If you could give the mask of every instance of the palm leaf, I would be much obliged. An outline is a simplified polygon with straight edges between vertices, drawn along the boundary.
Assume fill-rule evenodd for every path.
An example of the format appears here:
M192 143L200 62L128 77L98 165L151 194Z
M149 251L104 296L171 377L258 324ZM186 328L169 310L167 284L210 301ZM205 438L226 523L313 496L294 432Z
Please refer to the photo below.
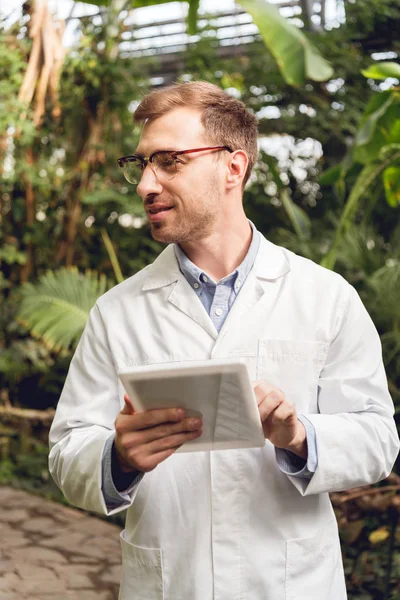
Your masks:
M24 325L34 337L40 338L48 348L56 351L65 350L76 345L83 330L90 311L97 299L101 295L110 287L105 276L94 272L79 273L76 268L63 268L56 272L48 272L42 276L37 284L26 283L22 287L22 302L17 317L18 322Z

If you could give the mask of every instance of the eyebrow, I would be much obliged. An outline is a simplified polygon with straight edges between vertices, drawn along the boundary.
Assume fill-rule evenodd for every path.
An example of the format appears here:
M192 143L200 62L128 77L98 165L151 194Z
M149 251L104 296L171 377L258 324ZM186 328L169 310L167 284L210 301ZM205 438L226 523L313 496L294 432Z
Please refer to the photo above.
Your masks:
M169 148L159 148L153 151L148 154L149 157L158 152L179 152L179 150L177 150ZM134 151L134 155L138 156L141 158L145 158L145 155L142 153L136 151L135 153Z

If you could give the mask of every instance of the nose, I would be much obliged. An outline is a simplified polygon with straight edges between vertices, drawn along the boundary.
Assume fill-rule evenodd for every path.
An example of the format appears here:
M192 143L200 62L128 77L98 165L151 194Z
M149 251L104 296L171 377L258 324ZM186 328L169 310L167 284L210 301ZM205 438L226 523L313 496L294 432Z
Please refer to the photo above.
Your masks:
M140 197L144 199L151 194L160 194L163 188L156 176L156 175L150 164L147 164L142 174L140 181L137 186L137 192Z

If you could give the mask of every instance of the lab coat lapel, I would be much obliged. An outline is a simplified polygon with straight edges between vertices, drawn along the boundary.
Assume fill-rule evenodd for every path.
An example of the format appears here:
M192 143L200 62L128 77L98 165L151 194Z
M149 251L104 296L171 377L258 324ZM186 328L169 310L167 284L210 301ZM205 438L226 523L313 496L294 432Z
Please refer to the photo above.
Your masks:
M170 302L192 319L206 331L213 339L217 339L218 333L210 318L196 293L191 289L190 285L183 275L180 280L179 280L169 296L168 301Z
M148 268L148 272L142 288L143 291L158 289L172 284L172 290L168 297L168 302L184 313L205 330L213 339L217 339L218 333L200 300L180 270L174 251L173 245L169 245L158 257L152 265Z
M290 271L290 267L284 252L280 247L276 246L261 236L260 246L255 263L237 297L220 332L217 344L221 343L225 336L232 327L246 330L246 319L250 319L254 323L254 317L258 306L262 299L262 310L264 316L268 314L276 299L280 288L280 279Z

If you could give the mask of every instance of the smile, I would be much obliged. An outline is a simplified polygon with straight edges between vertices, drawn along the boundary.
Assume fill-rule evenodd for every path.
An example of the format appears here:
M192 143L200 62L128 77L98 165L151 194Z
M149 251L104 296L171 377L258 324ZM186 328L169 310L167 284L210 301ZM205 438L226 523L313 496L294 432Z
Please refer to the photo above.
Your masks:
M163 207L165 208L152 209L148 211L150 215L151 214L159 214L157 213L168 211L172 209L174 207Z
M147 213L148 218L150 222L154 222L163 221L166 219L166 214L170 212L174 207L161 207L157 208L153 208L148 210Z

